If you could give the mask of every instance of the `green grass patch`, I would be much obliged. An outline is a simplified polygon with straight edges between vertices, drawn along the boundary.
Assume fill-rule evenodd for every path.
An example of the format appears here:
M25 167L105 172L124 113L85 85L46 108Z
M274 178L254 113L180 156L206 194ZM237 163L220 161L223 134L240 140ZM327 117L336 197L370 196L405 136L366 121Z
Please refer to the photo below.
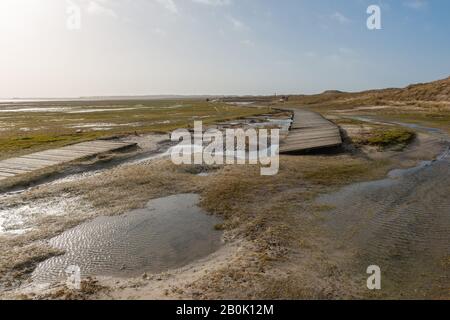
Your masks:
M215 103L197 100L133 101L95 101L18 103L1 106L4 110L0 115L0 159L22 154L66 145L79 142L114 136L149 133L167 133L179 128L192 128L195 121L201 121L206 125L270 112L268 107L258 108L237 106L224 103ZM33 112L26 111L33 108ZM23 107L25 111L19 111Z
M415 132L404 128L393 128L391 129L382 129L384 130L379 129L374 131L366 140L366 144L374 146L382 147L383 148L395 146L405 146L412 141L415 137Z

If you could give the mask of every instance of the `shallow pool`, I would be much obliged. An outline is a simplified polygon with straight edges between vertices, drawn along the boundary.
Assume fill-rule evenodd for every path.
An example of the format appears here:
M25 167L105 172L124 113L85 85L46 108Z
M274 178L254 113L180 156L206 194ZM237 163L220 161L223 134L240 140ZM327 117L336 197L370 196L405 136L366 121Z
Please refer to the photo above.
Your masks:
M221 245L221 232L215 230L214 226L220 222L219 218L209 215L197 206L200 197L195 194L182 194L149 201L144 209L135 210L121 216L109 217L100 217L67 231L60 235L50 240L50 244L56 248L65 250L65 254L45 261L38 265L32 276L33 280L39 282L50 282L64 278L66 267L74 265L80 267L82 276L138 276L145 272L152 273L159 273L169 269L181 267L210 254L217 250Z

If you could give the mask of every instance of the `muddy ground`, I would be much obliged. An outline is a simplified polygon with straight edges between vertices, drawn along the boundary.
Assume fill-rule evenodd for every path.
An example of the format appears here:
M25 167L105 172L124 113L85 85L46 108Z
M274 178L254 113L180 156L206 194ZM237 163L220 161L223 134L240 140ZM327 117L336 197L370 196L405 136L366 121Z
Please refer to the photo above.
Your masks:
M362 123L338 118L346 140L345 147L322 154L281 156L279 175L272 177L263 177L256 166L191 167L174 165L166 158L149 158L125 165L112 165L106 169L50 181L16 193L4 195L0 201L1 208L17 209L24 206L46 208L56 203L68 203L61 214L38 214L25 225L18 227L11 223L11 230L18 229L24 231L1 236L0 284L3 298L26 299L166 299L170 298L191 299L331 299L358 298L449 298L449 248L445 244L450 223L444 214L448 208L444 198L448 191L448 161L437 161L429 165L437 171L427 178L427 172L406 178L412 191L402 194L402 188L395 188L391 207L370 213L367 204L385 203L385 198L377 199L374 195L383 195L382 191L374 193L359 189L349 198L341 195L346 186L374 180L384 180L391 169L413 167L424 160L433 160L449 146L441 136L425 131L416 130L416 138L404 145L378 146L364 144L360 138L383 124ZM70 290L62 282L43 287L32 282L31 273L40 262L63 253L49 246L49 239L98 216L116 216L144 207L149 200L178 194L199 194L201 208L223 220L214 228L223 231L222 246L214 253L182 267L159 273L144 272L136 277L121 277L101 276L84 279L81 290ZM386 272L386 288L376 293L368 291L366 285L366 266L378 263ZM425 209L414 212L414 201L428 203ZM423 197L430 194L434 181L439 188L433 197ZM157 143L147 148L150 153L161 146ZM423 255L432 248L433 255ZM400 211L405 203L410 206ZM335 201L325 201L334 196ZM435 221L421 228L428 221Z

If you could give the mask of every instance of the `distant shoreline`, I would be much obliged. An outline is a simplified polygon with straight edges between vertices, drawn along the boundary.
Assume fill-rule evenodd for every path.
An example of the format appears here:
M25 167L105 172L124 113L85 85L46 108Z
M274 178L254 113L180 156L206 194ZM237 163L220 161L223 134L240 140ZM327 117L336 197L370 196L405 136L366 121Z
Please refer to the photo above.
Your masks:
M185 99L202 99L222 97L224 96L195 96L173 95L156 95L154 96L97 96L93 97L63 98L65 97L57 98L6 98L4 99L0 98L0 103L10 103L33 102L44 102L75 101L109 101L138 100L162 100Z

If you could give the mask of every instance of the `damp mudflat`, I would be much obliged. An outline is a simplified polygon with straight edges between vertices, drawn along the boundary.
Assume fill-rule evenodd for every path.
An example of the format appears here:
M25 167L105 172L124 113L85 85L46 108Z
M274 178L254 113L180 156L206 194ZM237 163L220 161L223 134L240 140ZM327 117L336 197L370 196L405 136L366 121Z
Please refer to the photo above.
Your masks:
M331 210L324 213L328 234L334 238L334 243L342 250L353 251L355 255L355 275L364 272L369 265L378 265L383 273L383 293L412 298L438 298L446 295L450 287L450 152L448 148L433 161L424 161L414 168L397 170L393 170L386 179L349 185L340 191L319 197L318 202L323 205L329 205ZM346 270L351 269L351 263L346 261Z
M141 276L144 272L151 273L160 273L170 269L182 267L196 260L207 256L217 250L221 245L221 233L213 227L220 222L219 218L209 215L198 206L199 196L195 194L182 194L149 201L145 208L131 211L124 215L112 217L100 217L65 232L49 241L51 246L63 250L65 254L49 259L38 265L32 276L33 280L37 282L51 282L64 279L67 267L75 265L80 267L82 276L107 276L128 277Z

